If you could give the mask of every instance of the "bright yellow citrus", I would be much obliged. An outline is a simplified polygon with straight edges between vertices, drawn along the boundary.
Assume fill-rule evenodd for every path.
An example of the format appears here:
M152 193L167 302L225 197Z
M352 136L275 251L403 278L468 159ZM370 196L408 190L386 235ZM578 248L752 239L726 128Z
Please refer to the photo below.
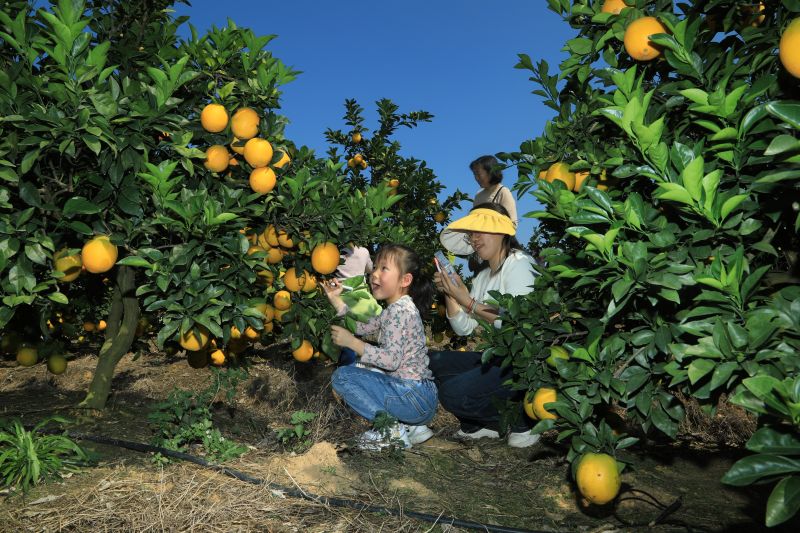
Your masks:
M279 230L277 236L279 246L286 248L293 248L294 244L293 240L288 236L287 232L283 230Z
M437 223L441 224L445 222L446 218L446 216L444 212L439 211L434 215L434 219Z
M231 120L231 131L236 138L243 140L252 139L258 132L258 128L260 119L257 113L251 108L245 107L238 110L233 116Z
M274 226L270 224L265 229L260 238L259 236L259 244L265 248L274 247L278 247L279 245L277 232Z
M273 298L273 304L276 311L284 311L288 310L291 306L291 295L288 291L283 290L276 292Z
M575 185L575 174L569 170L569 165L564 162L555 162L548 170L545 178L550 184L557 180L562 181L566 186L568 190L572 190Z
M296 275L296 271L294 267L290 267L292 268L287 269L283 277L283 281L285 286L288 291L293 292L298 292L302 289L305 282L305 277L306 276L302 275L298 278Z
M247 162L253 167L262 167L266 166L271 162L273 155L273 149L269 141L259 138L252 138L245 143L244 156Z
M81 261L86 270L92 273L102 273L110 270L116 262L118 257L118 250L117 246L111 243L108 236L98 236L85 243L82 249L81 256Z
M204 165L209 171L217 173L221 172L228 168L230 160L230 155L226 147L221 145L213 145L206 150L206 160Z
M281 151L281 156L278 161L273 164L274 167L279 169L291 163L291 159L287 152L283 151Z
M220 349L217 349L210 353L210 359L212 364L216 366L220 366L224 364L225 360L225 355L224 351Z
M272 191L276 184L276 176L273 170L268 167L257 167L251 173L249 179L250 186L253 191L259 194L266 194Z
M575 176L575 183L572 191L578 192L581 190L584 183L588 178L590 174L588 171L580 171L575 173L574 178Z
M533 396L534 396L533 392L528 392L525 396L523 404L524 411L528 417L534 420L539 420L533 410Z
M228 121L228 115L223 105L217 104L208 104L202 109L200 118L202 127L207 131L213 133L217 133L223 131L227 125Z
M605 0L600 11L604 13L619 14L623 8L630 7L624 0Z
M58 278L58 282L70 282L74 280L80 275L82 268L82 262L80 254L67 255L67 248L61 250L54 255L54 262L55 270L64 273L64 277Z
M209 342L209 330L200 324L196 324L195 327L181 334L179 340L180 345L186 350L191 351L198 351L206 347Z
M312 344L307 340L303 340L300 347L299 347L292 352L293 357L299 362L306 362L310 360L313 356L314 350Z
M359 132L354 132L352 136L352 142L355 144L357 144L361 142L362 140L362 134Z
M557 401L557 395L555 389L543 387L536 391L533 397L533 411L537 418L542 420L547 419L554 419L558 418L557 415L545 409L544 404Z
M231 150L235 153L242 155L244 154L244 150L245 142L235 137L231 143Z
M244 334L244 337L251 341L257 340L260 336L260 334L255 328L248 326L245 330L243 336Z
M339 251L336 245L331 242L326 242L317 245L312 251L311 258L311 264L315 271L322 275L327 275L335 272L339 265L340 259Z
M599 505L603 505L613 500L618 494L621 484L618 467L615 459L607 454L586 453L579 461L576 471L576 481L580 492L589 502Z
M647 16L635 20L628 25L624 34L624 46L628 54L634 59L640 61L649 61L658 57L662 54L662 49L649 40L652 34L669 33L666 27L654 17Z
M268 264L277 264L282 261L284 256L283 252L280 248L274 247L267 250L267 255L266 260Z
M794 77L800 78L800 16L791 22L781 36L779 47L779 55L781 62L786 70Z
M260 303L253 306L257 309L264 315L264 322L270 322L274 317L274 308L270 304L266 303Z
M107 322L104 320L100 320L97 324L95 329L97 330L95 331L104 331L107 327Z

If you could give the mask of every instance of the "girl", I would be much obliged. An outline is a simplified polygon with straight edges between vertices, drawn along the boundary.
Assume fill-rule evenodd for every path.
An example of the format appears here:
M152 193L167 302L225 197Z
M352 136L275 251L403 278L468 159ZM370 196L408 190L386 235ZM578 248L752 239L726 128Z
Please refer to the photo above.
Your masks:
M416 425L425 423L433 418L437 405L437 392L428 365L429 361L422 315L431 307L432 285L420 277L420 263L415 252L406 246L393 244L384 246L378 251L374 263L375 267L369 279L374 297L388 304L381 314L357 326L357 335L377 337L377 344L366 343L340 326L331 326L332 341L339 346L352 349L360 358L360 365L340 366L332 376L333 389L347 405L369 421L373 421L379 412L386 412L398 421L385 432L369 430L360 437L358 445L363 449L380 449L395 441L401 441L406 448L411 446L406 423ZM347 312L347 307L341 299L342 287L338 279L323 285L327 296L340 317Z

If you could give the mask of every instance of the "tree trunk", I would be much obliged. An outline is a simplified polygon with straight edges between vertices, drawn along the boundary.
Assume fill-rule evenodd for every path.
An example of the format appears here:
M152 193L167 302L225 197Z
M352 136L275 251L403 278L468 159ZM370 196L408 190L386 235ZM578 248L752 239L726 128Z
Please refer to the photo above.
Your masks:
M135 272L130 266L119 266L109 316L107 321L106 338L101 348L97 366L86 396L80 405L88 408L101 409L105 407L111 388L111 383L116 366L123 356L128 353L134 340L139 316L139 307L135 292Z

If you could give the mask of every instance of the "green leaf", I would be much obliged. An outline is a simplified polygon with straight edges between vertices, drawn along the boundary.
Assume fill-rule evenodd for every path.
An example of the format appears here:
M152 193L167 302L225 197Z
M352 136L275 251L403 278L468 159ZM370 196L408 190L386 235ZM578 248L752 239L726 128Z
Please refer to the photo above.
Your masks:
M781 480L775 487L770 495L767 503L766 516L766 527L772 527L788 520L794 516L800 508L800 477L796 476L789 476Z
M748 441L746 445L747 449L756 453L760 453L786 455L800 455L800 438L790 432L779 432L772 428L768 427L762 427L755 432Z
M703 177L704 165L704 161L702 157L699 157L694 159L686 166L681 174L683 184L686 190L695 202L699 202L701 198L701 182Z
M674 201L690 205L693 205L693 199L689 192L682 186L675 183L665 182L663 183L659 183L659 187L664 190L657 193L657 198Z
M757 455L749 456L737 461L723 477L721 481L724 483L735 486L744 486L749 485L764 478L797 472L800 472L800 461L778 455L768 454L759 454Z
M764 154L766 156L771 156L780 154L788 151L792 151L800 149L800 140L790 135L777 135L770 143Z
M83 197L75 197L68 199L64 206L63 211L64 216L70 216L78 214L84 215L85 214L95 214L101 211L100 207Z
M791 125L796 129L800 129L800 104L794 103L776 101L767 103L765 107L768 113L777 118Z
M689 365L688 372L688 376L691 383L694 384L714 369L716 365L714 361L706 359L696 359Z
M749 196L741 193L740 195L736 195L726 200L722 205L720 213L723 220L740 204Z
M135 256L128 256L116 262L117 265L123 265L135 267L153 268L154 265L141 257Z
M64 294L60 292L56 292L54 293L50 293L48 296L49 299L57 303L61 304L65 304L65 305L69 303L69 301L68 297Z

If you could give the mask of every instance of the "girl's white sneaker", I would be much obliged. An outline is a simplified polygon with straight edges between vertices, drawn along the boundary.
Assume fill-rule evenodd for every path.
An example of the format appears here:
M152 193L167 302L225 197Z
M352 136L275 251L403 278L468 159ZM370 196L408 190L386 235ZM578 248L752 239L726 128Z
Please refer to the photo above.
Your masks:
M407 432L408 438L411 444L420 444L428 440L433 437L434 433L427 425L407 425Z
M356 445L359 449L371 451L378 451L391 445L394 444L406 449L411 448L412 444L409 439L405 424L396 423L385 431L369 430L363 433L359 438Z

